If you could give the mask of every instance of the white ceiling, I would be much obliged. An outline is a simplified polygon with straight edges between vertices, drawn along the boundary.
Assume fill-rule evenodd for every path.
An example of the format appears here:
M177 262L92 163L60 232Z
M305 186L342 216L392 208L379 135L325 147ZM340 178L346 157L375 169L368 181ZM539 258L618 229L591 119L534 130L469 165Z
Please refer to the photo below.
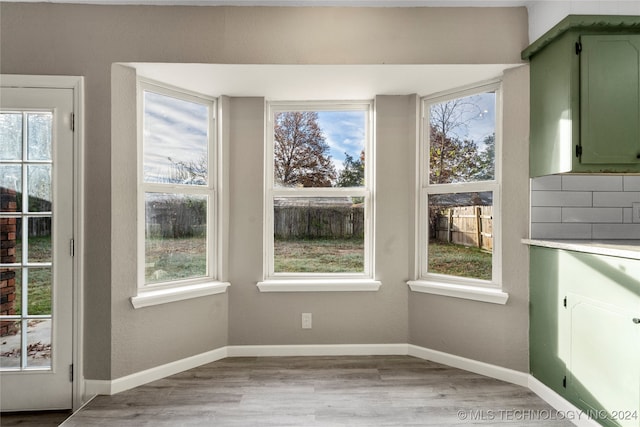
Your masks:
M132 63L126 65L136 68L138 75L172 85L181 88L216 97L221 95L249 97L254 96L264 97L270 100L358 100L371 99L377 95L387 95L416 94L424 96L499 77L505 69L517 66L522 64L439 65L264 65Z

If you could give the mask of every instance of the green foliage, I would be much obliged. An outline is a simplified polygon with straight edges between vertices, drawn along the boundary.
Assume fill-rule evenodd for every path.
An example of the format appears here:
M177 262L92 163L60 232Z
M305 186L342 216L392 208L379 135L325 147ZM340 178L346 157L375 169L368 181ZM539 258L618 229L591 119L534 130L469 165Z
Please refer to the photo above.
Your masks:
M359 159L354 159L352 156L345 152L345 159L343 163L343 169L340 173L337 182L337 187L355 187L364 186L364 173L365 169L364 158L364 150L362 150Z
M313 187L330 187L336 178L336 172L330 156L330 148L318 123L318 113L311 111L295 111L275 114L274 135L274 179L281 185L290 187L294 186Z
M476 171L474 175L474 179L480 181L492 180L495 179L495 133L490 134L483 140L484 150L480 151L477 163Z

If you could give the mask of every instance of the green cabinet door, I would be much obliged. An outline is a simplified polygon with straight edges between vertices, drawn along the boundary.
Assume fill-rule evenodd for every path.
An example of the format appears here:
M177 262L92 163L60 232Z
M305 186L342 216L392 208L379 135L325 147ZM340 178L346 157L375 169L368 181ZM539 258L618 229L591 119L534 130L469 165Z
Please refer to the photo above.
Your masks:
M530 372L537 379L582 410L591 411L601 424L607 426L640 426L640 324L636 319L640 319L640 260L531 246L530 254ZM604 411L611 414L608 420Z
M580 55L580 141L582 148L581 164L629 164L640 163L640 35L583 35L581 39L582 51Z
M570 321L570 356L567 385L569 394L584 409L600 415L597 411L605 410L609 416L597 416L603 425L633 427L640 425L638 410L640 406L640 326L632 322L636 313L576 294L568 294Z

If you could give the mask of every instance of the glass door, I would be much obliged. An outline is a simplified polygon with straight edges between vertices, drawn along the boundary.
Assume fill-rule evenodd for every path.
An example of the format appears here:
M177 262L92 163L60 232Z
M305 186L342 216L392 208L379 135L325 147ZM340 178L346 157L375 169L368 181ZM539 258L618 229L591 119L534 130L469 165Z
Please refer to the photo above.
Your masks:
M13 89L3 88L0 115L0 323L0 374L2 398L0 404L1 410L71 409L72 386L70 373L72 358L72 327L73 263L71 250L73 223L73 135L70 123L73 104L73 91L60 89Z

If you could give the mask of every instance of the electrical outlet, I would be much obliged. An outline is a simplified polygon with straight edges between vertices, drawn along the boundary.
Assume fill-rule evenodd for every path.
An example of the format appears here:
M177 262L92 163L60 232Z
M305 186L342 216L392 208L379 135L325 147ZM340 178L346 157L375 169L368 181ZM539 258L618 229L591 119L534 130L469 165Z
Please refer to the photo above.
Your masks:
M302 313L302 329L311 329L312 327L312 313Z
M632 203L632 222L636 223L640 223L640 203Z

